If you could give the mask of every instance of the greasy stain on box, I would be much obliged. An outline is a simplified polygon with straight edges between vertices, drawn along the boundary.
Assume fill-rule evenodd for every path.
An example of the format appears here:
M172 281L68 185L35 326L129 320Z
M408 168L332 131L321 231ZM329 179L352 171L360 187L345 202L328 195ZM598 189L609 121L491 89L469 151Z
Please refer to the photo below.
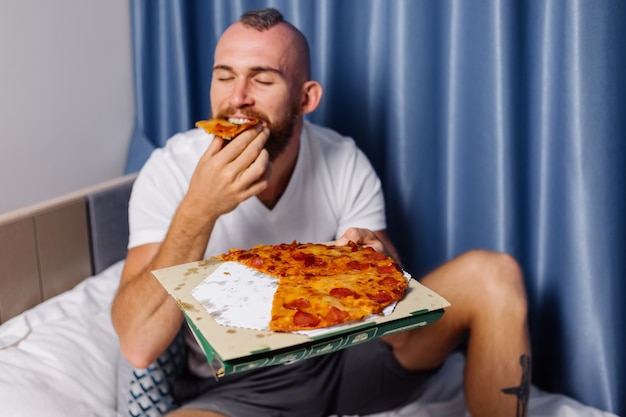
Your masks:
M182 300L181 299L177 299L178 304L184 311L188 311L197 312L199 311L193 305Z

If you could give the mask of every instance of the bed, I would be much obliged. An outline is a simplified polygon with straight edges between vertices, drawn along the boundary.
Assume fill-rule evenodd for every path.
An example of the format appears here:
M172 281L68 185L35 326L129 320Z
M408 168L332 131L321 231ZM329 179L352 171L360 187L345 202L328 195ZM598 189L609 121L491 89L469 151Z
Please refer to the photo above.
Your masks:
M130 381L121 379L118 369L128 365L121 361L116 337L109 316L110 305L123 267L127 241L127 203L135 176L129 175L28 208L0 216L0 416L82 416L159 416L171 406L166 377L176 368L176 345L148 369L136 369ZM457 353L449 358L420 401L407 405L401 409L379 414L375 417L462 417L466 415L461 386L463 362L463 354ZM561 416L616 417L612 414L582 404L574 399L559 394L547 393L533 386L530 394L529 415L534 417Z

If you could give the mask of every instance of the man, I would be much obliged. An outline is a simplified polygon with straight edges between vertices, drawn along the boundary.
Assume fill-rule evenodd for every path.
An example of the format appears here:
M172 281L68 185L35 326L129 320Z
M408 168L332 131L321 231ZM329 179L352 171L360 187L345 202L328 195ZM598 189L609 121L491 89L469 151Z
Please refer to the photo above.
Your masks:
M198 260L238 247L245 248L262 243L337 240L338 245L351 241L397 256L385 230L384 207L380 183L368 161L351 140L303 120L303 115L314 111L322 97L322 87L310 78L309 50L305 37L273 8L248 13L226 30L216 46L211 89L212 116L220 118L258 118L264 125L247 130L227 144L223 139L213 138L198 129L174 136L163 149L155 151L136 180L129 209L131 232L128 256L112 309L112 317L124 357L135 367L146 367L165 351L185 322L179 309L149 271ZM515 262L506 255L477 250L454 259L422 279L422 283L447 298L452 304L442 319L433 325L362 344L339 352L291 364L253 370L213 380L204 357L188 333L188 368L176 389L183 406L171 416L322 416L332 414L370 414L399 406L418 397L430 377L461 342L467 342L465 397L472 416L525 416L529 376L529 346L526 321L526 301L521 273Z

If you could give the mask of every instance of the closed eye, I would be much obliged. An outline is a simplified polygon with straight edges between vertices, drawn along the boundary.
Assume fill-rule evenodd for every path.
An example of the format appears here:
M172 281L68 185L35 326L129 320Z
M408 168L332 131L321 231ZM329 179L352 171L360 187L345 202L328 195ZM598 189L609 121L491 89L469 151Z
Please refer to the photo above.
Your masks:
M213 72L213 77L215 80L224 82L225 81L229 81L234 79L234 75L232 71L229 67L219 66L215 66Z
M257 83L262 85L267 86L274 84L280 79L283 78L283 74L278 70L273 68L263 67L257 67L253 69L253 80Z

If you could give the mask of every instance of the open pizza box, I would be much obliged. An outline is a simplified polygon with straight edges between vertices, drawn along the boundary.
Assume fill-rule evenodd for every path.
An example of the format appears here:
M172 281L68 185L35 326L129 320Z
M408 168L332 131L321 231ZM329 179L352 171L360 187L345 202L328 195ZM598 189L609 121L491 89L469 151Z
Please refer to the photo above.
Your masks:
M450 305L446 300L414 279L410 279L407 291L403 299L385 311L385 316L376 316L362 321L311 331L292 333L277 332L258 328L258 318L268 314L271 307L271 292L255 286L260 274L229 262L214 258L152 271L152 273L176 301L213 369L216 377L256 368L287 363L333 352L383 336L428 325L442 317L445 307ZM236 287L224 288L225 276L230 280L235 276L240 280ZM228 269L236 267L236 272ZM262 303L261 308L254 303ZM247 324L249 318L252 322Z

